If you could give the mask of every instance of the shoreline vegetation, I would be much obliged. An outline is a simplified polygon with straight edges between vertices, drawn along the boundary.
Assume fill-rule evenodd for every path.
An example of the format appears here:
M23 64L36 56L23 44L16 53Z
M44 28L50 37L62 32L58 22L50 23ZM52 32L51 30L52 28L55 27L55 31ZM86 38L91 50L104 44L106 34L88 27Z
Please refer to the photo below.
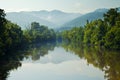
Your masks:
M5 17L6 15L3 9L0 9L0 55L4 55L8 53L8 52L12 52L14 50L18 51L17 50L21 49L26 46L33 43L40 43L54 41L52 42L60 41L64 41L81 44L81 45L84 44L90 46L90 45L101 46L107 49L115 50L119 50L120 48L120 13L117 8L113 9L113 8L108 11L108 12L104 14L104 18L102 19L95 20L90 22L87 20L87 24L85 26L81 27L75 27L70 30L66 30L59 32L54 31L53 29L49 29L47 26L41 25L40 24L36 22L32 22L30 28L23 30L21 30L21 27L16 24L12 23L12 22L7 20Z
M120 50L120 11L119 13L117 8L115 9L111 9L106 13L103 15L104 17L105 18L96 20L89 22L87 19L87 24L83 27L74 27L73 29L64 31L63 30L62 35L63 39L71 42L82 44L84 44L88 46L92 45L93 46L101 46L107 49L116 50Z
M32 22L30 28L28 28L24 30L22 30L20 26L9 21L5 18L5 14L4 10L0 9L0 65L1 63L0 72L0 80L5 80L9 77L10 71L17 69L17 68L22 66L22 62L21 62L24 58L28 59L30 55L33 61L38 60L39 60L41 56L43 56L47 54L49 54L49 50L53 51L55 47L60 45L62 47L67 51L74 52L74 54L79 56L81 58L87 60L88 65L91 64L95 67L96 67L105 72L104 78L111 80L118 80L120 75L120 70L119 66L120 62L119 57L120 56L119 51L116 50L120 50L120 12L117 11L117 9L111 9L106 13L104 14L104 18L89 22L88 20L86 25L82 27L75 27L70 30L66 30L59 32L54 31L53 29L49 29L47 26L41 25L40 24L36 22Z

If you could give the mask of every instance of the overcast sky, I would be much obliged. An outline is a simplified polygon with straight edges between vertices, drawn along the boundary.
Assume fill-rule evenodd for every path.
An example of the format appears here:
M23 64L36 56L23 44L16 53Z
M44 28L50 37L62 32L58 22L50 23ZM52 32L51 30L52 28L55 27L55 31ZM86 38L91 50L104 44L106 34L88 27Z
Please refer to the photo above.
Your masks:
M57 9L55 10L61 10L67 12L81 13L85 13L93 11L96 9L101 8L109 8L120 7L120 0L0 0L0 8L4 9L7 12L11 12L26 11L47 10L49 11Z

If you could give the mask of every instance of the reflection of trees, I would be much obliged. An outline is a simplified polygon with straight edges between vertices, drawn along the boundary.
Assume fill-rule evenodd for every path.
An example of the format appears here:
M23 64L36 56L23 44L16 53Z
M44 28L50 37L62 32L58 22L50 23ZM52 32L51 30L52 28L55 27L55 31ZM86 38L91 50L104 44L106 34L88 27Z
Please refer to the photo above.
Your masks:
M31 47L29 49L27 48L21 51L17 52L13 53L15 52L11 52L4 55L0 56L0 80L6 80L6 79L8 76L11 70L12 70L16 69L22 65L20 61L21 61L25 58L23 57L29 58L27 57L31 56L33 60L37 60L41 57L39 56L43 56L49 53L47 52L50 50L54 50L54 48L56 44L54 43L45 43L43 44L37 44L31 45Z
M14 69L16 69L21 66L21 62L20 62L23 58L24 57L23 54L22 55L19 51L18 53L15 54L17 55L13 54L9 53L9 54L2 56L0 56L0 80L6 80L6 79L8 76L10 71Z
M120 80L120 56L119 52L112 51L108 51L100 48L95 47L97 48L89 47L84 47L84 48L78 44L72 43L68 44L63 44L63 46L65 49L73 52L81 58L83 58L87 60L88 64L91 64L100 69L103 71L104 71L105 75L103 76L108 80Z
M62 46L66 51L71 51L77 54L76 55L78 55L80 58L84 58L84 54L82 54L82 53L84 53L83 46L80 45L79 44L74 44L74 43L65 43L63 42ZM79 45L79 48L78 48ZM80 54L81 53L81 54Z
M6 80L7 76L9 75L9 71L15 69L17 69L20 65L21 67L21 63L18 61L7 61L9 62L6 61L4 62L0 62L0 80Z
M50 50L53 51L56 44L55 42L50 43L52 42L50 42L46 42L48 43L39 44L35 44L31 45L31 47L27 52L29 57L30 55L32 58L32 60L39 60L41 56L43 56L47 54L48 54L49 49Z

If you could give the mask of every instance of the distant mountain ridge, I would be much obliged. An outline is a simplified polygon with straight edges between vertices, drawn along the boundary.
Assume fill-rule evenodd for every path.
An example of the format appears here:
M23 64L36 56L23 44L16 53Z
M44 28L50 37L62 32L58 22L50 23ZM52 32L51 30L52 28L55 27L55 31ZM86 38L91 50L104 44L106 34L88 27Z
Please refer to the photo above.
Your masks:
M78 13L68 13L57 10L48 11L42 10L44 11L38 11L40 12L34 11L33 11L28 14L30 14L34 16L39 16L39 18L43 19L56 24L59 25L64 24L64 23L76 18L80 16L82 14Z
M30 25L30 23L35 21L40 23L41 25L45 25L49 27L50 28L54 28L58 27L63 24L78 17L78 16L82 16L81 15L80 13L68 13L57 10L48 11L44 10L40 10L42 11L27 11L15 12L5 13L7 14L6 18L11 21L18 24L19 25L23 28L24 28Z
M6 18L11 21L15 23L16 23L22 27L22 29L24 29L29 26L30 26L30 23L35 21L40 23L40 25L45 25L49 27L49 28L53 28L57 30L65 30L73 28L71 27L75 27L84 26L86 24L87 20L92 21L98 19L103 19L103 14L107 12L109 10L105 8L100 8L102 9L98 9L94 11L83 15L79 13L67 13L62 11L56 10L48 11L44 10L38 11L27 11L15 12L7 13L7 14ZM120 7L118 7L118 11L120 12Z
M71 20L71 21L66 23L62 25L60 29L62 30L71 29L72 27L76 27L83 26L86 24L87 20L90 21L92 21L98 19L102 19L103 18L103 14L107 12L109 10L107 9L98 9L93 12L88 13L81 16L75 19Z
M58 29L56 29L61 31L64 30L68 30L74 27L84 26L86 24L87 20L90 21L96 20L99 19L103 19L103 15L110 9L102 8L101 9L97 9L94 11L83 15L79 17L68 22L64 24ZM118 11L120 12L120 7L118 7Z

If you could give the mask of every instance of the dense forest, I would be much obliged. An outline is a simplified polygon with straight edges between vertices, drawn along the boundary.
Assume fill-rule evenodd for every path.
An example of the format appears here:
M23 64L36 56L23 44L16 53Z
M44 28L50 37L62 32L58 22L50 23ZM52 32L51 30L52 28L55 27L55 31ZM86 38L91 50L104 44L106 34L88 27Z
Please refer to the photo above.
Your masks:
M110 9L106 14L105 12L104 17L103 19L99 19L94 21L89 22L87 19L87 24L83 27L76 27L70 30L63 31L62 34L63 39L69 41L69 42L73 42L87 45L92 46L90 45L95 46L102 46L108 49L118 49L119 51L120 47L120 11L119 13L117 8L115 9Z
M40 24L36 22L32 22L31 25L31 27L23 31L23 34L27 40L28 41L34 43L35 43L39 42L37 43L42 42L51 41L55 41L56 39L56 34L54 30L52 29L48 29L48 27L43 25L38 25Z
M30 27L24 30L21 30L21 27L16 24L9 21L5 18L6 14L5 14L4 10L0 9L0 55L8 54L6 53L9 52L13 50L17 50L21 48L24 48L22 47L32 43L41 43L51 41L61 40L62 39L64 41L74 42L79 44L83 44L91 46L91 45L96 46L102 46L108 49L120 49L120 12L118 12L117 8L115 9L111 9L106 13L104 14L104 18L89 22L88 20L87 23L84 27L74 27L73 29L60 32L59 33L54 31L53 29L49 29L47 26L41 25L40 24L36 22L32 22Z
M106 13L104 14L104 18L93 21L88 21L87 19L87 24L83 26L79 27L75 27L70 30L60 31L62 32L57 32L52 29L49 29L47 26L41 25L37 22L32 22L30 26L26 29L22 30L20 26L14 23L13 23L5 18L6 15L3 9L0 9L0 65L1 63L0 72L0 80L7 80L4 78L7 78L11 69L16 69L22 65L21 61L25 58L29 58L30 55L33 61L38 60L39 60L39 58L47 54L49 50L54 50L55 46L59 44L56 42L62 41L62 45L60 42L60 46L62 46L65 50L69 51L74 52L74 54L80 56L78 57L83 58L88 61L87 62L87 63L99 68L101 70L105 72L105 77L110 80L118 80L120 75L120 70L119 66L120 62L119 57L120 57L119 52L120 51L112 53L114 52L104 49L119 50L120 50L120 12L118 12L117 8L115 9L111 9ZM25 47L29 47L28 51ZM88 47L84 47L84 45L86 46Z
M9 21L5 18L6 14L5 14L4 10L0 9L0 55L4 55L8 53L9 51L9 53L16 50L16 51L28 45L28 44L35 43L39 42L40 43L48 41L55 41L56 39L56 35L53 29L47 29L49 28L43 25L38 25L40 24L36 22L32 22L30 28L29 28L25 30L21 30L21 27L16 24L13 23Z

